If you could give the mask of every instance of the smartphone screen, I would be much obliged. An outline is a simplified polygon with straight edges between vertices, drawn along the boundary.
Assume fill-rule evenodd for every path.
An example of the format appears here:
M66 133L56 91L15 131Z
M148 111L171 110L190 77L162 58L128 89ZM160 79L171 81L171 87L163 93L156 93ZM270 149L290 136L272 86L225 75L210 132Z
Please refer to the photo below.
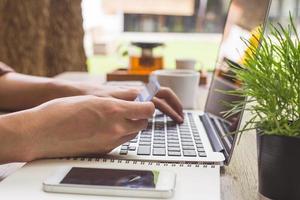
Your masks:
M113 186L133 188L155 188L158 180L159 172L154 170L152 171L129 170L113 169L86 168L73 167L63 179L60 183L63 184L69 184L90 185L109 186Z

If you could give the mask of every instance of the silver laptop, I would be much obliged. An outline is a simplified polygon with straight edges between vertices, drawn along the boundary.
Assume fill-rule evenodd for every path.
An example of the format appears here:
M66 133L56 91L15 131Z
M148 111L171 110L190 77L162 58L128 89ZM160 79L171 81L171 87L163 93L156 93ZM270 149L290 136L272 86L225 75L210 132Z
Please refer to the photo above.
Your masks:
M113 150L108 156L121 159L169 162L195 162L209 164L223 164L228 165L232 154L237 136L229 133L237 131L241 123L242 113L238 113L230 118L224 118L222 112L229 109L223 102L232 102L238 100L243 100L236 97L220 93L216 90L231 90L238 89L239 85L233 80L229 79L226 75L228 68L228 62L238 65L241 65L247 48L240 38L250 39L252 33L257 27L266 23L271 2L271 0L254 1L240 0L233 0L229 7L224 33L211 83L211 84L204 111L194 110L185 110L184 124L177 124L171 120L171 118L158 111L155 114L149 121L147 129L140 131L137 137ZM251 10L259 6L257 10Z

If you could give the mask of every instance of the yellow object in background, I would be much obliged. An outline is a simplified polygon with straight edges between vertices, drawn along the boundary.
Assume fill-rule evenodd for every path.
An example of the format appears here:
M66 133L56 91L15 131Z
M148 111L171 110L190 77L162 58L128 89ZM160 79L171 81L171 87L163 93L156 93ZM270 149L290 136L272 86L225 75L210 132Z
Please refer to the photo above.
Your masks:
M243 57L241 59L239 63L240 64L244 65L249 57L250 56L252 56L253 52L253 51L251 50L256 49L259 47L259 42L262 35L262 28L263 27L259 26L255 28L250 32L251 36L249 39L249 43L247 44L247 48L245 52Z

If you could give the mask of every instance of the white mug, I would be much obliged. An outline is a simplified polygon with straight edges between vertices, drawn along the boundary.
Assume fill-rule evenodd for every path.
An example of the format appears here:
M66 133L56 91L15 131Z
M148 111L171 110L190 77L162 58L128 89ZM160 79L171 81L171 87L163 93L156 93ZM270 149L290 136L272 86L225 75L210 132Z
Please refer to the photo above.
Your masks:
M193 70L158 70L153 72L152 72L151 76L153 76L157 79L161 86L168 87L172 89L179 98L180 99L184 109L191 109L195 108L195 105L200 74L197 72Z
M184 69L191 70L195 70L196 60L192 59L176 59L176 69Z

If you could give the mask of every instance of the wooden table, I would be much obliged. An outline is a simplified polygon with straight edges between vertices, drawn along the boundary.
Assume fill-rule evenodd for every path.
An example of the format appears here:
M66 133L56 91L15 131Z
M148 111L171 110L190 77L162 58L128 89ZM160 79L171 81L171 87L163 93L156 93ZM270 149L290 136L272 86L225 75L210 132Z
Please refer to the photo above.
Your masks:
M239 143L236 147L233 156L232 160L229 166L222 168L221 173L221 196L223 200L244 200L267 199L260 196L258 192L257 163L256 138L254 132L248 133L244 134ZM86 81L91 82L97 84L102 84L105 80L103 76L91 76L85 73L62 73L55 78L60 79L78 81ZM15 171L24 165L21 162L16 164L9 164L0 166L0 180L6 176L7 176ZM201 86L198 93L201 97L201 101L198 102L198 105L202 110L203 108L208 91L208 86ZM247 113L244 118L247 118Z

